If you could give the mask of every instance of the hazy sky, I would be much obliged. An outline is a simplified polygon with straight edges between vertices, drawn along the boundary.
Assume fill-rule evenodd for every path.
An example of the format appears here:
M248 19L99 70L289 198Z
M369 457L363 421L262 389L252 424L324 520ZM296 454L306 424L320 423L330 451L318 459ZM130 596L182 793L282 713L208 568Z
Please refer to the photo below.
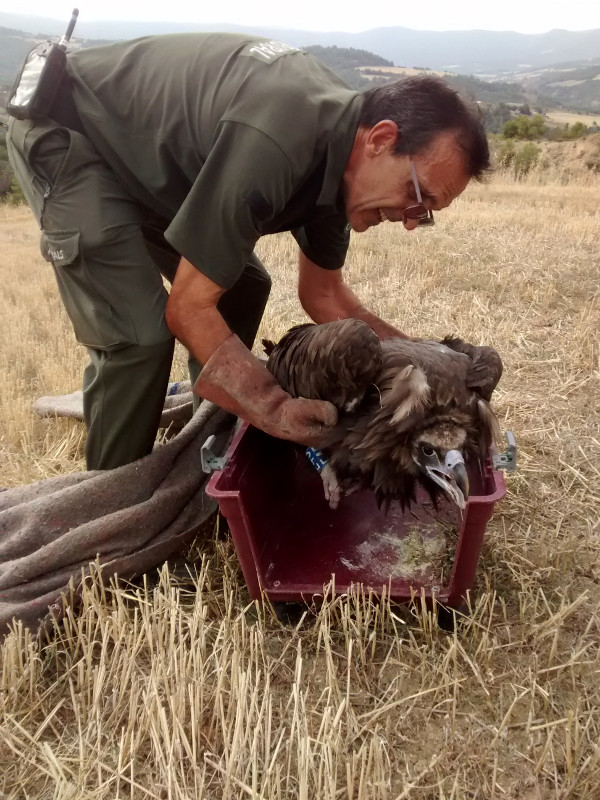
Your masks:
M504 0L494 3L487 0L379 0L372 2L349 0L267 0L216 2L201 2L189 0L169 0L163 3L134 0L78 0L70 3L59 0L27 0L18 4L8 0L0 0L0 10L67 20L74 4L80 6L80 20L140 20L211 23L236 23L255 26L269 26L321 31L340 31L357 32L379 27L401 26L424 30L465 30L474 29L518 31L524 33L542 33L557 27L573 31L600 28L600 0Z

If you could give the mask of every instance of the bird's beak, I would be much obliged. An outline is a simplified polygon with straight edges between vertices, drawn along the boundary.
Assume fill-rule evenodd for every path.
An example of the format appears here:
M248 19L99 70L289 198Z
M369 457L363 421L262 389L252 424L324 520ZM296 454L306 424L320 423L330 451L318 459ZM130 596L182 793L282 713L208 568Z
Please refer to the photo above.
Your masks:
M469 495L469 483L468 476L463 456L458 450L450 450L446 455L443 465L439 464L435 466L426 466L427 475L440 486L456 503L460 509L464 509Z

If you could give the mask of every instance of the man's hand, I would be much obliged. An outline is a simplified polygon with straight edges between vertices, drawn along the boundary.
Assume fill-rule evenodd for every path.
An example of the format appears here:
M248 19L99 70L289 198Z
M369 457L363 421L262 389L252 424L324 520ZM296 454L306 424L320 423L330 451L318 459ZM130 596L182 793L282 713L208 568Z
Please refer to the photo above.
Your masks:
M412 339L412 338L389 323L379 317L367 309L363 306L357 306L350 315L367 323L374 331L381 340L393 338Z
M272 436L319 448L327 440L331 427L337 423L337 411L333 404L323 401L292 397L284 391L261 361L255 358L236 335L232 334L212 355L204 367L194 387L196 394L239 416Z
M365 321L375 332L381 340L389 338L411 338L364 307L359 299L344 281L341 269L337 270L326 270L315 264L300 251L298 293L301 304L313 321L319 324L352 317Z
M337 423L337 411L331 403L317 400L295 399L283 390L266 368L231 331L217 309L218 299L226 292L182 257L175 277L167 306L166 317L170 330L204 366L194 388L196 394L237 415L275 437L319 447L327 431Z

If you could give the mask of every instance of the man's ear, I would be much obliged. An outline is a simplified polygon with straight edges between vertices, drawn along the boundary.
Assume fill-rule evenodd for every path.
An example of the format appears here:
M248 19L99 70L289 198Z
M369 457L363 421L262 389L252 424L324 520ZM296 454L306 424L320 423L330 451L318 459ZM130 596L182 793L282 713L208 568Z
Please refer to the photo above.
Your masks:
M370 128L367 135L366 147L368 155L373 156L377 156L384 152L392 151L395 147L398 136L398 127L396 123L388 119L380 121Z

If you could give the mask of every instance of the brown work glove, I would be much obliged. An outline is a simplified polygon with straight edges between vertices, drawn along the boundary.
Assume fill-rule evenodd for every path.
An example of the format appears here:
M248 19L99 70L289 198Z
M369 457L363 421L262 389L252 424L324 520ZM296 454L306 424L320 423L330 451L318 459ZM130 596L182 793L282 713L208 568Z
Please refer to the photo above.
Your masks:
M284 391L264 365L250 352L236 335L232 334L213 353L203 368L194 386L194 393L235 414L274 437L289 440L318 448L326 440L329 429L337 423L337 411L334 405L325 401L294 398Z

